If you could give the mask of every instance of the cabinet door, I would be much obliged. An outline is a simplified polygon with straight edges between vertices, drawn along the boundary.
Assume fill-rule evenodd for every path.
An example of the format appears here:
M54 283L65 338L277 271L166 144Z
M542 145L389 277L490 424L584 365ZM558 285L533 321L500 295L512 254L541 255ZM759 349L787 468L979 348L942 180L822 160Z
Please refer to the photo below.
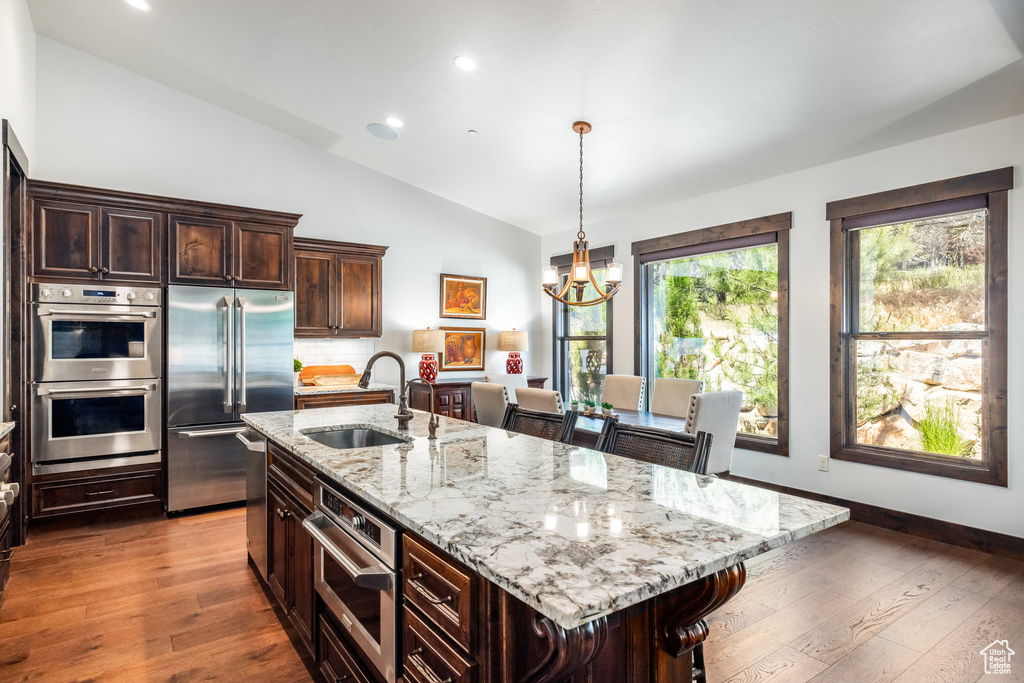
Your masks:
M338 336L351 337L379 337L381 333L381 260L377 258L361 258L345 256L338 256L338 277L337 281L339 289L338 300Z
M331 253L301 250L295 251L295 337L325 337L334 335L337 288L335 284L335 255Z
M33 275L51 277L96 279L99 274L99 208L94 206L35 199L33 215Z
M435 386L435 412L439 415L468 421L472 421L473 417L471 395L471 390L465 389L439 388Z
M288 612L288 595L286 590L288 579L288 517L290 513L286 496L276 486L268 483L268 536L267 540L268 560L268 583L273 593L282 607Z
M159 283L161 279L162 251L162 219L161 214L124 209L102 208L100 215L100 257L102 279L109 280Z
M287 290L292 288L291 266L292 258L292 238L290 229L272 226L239 223L234 226L234 256L235 262L233 274L236 285L248 288Z
M174 284L219 285L232 282L232 234L233 226L231 222L176 215L170 215L168 223L170 267L169 282Z
M289 572L289 579L291 583L293 607L291 613L292 621L311 654L312 650L312 634L314 614L313 557L313 538L302 526L302 522L307 513L293 504L292 513L288 519L291 529L292 546L290 555L292 562Z

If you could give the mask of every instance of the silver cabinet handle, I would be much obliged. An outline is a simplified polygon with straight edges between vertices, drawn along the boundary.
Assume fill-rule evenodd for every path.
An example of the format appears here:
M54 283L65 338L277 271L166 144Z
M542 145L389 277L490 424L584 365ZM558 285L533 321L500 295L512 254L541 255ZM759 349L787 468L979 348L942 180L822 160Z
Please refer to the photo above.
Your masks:
M245 308L246 302L244 297L237 297L236 300L240 313L239 320L239 344L240 348L239 363L239 372L240 376L239 389L239 404L238 409L240 413L246 412L246 312Z
M319 526L332 523L321 513L315 512L303 520L302 526L320 545L351 577L356 585L373 590L387 591L393 587L393 576L389 570L381 568L360 568L351 561L323 532Z
M225 296L223 302L225 306L226 344L226 373L224 404L224 413L232 413L234 408L232 395L234 382L233 359L234 348L233 327L233 298L229 296Z
M229 428L209 430L205 430L184 431L179 433L179 438L197 438L230 435L234 434L238 435L248 430L243 426L242 428Z
M248 438L246 434L248 430L244 429L236 433L236 438L244 444L248 450L256 452L264 452L266 447L266 441L262 440L252 440Z
M78 388L72 389L49 389L41 387L38 390L38 395L43 396L47 395L92 394L119 395L125 392L144 392L149 393L155 390L155 384L142 385L123 387Z
M92 311L81 311L58 309L40 309L37 314L38 317L67 316L74 318L85 316L88 317L100 317L111 320L118 320L136 318L156 318L156 311L134 312L114 312Z

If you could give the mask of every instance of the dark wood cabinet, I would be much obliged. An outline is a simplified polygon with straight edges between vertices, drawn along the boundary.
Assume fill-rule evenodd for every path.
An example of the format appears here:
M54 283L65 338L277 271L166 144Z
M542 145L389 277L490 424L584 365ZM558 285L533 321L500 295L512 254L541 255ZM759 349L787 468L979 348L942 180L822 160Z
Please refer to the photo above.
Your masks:
M27 194L32 204L31 244L31 277L39 279L94 279L107 281L241 287L290 291L294 283L292 233L300 215L38 181L29 181Z
M312 489L313 473L305 464L270 444L270 467L268 471L268 534L267 538L268 584L277 601L299 634L309 653L313 653L314 598L313 575L313 539L302 526L302 522L310 513L312 505Z
M158 283L162 281L163 249L163 218L158 213L126 209L101 207L100 212L100 271L103 280Z
M163 475L161 462L126 467L89 470L63 474L38 475L33 477L31 489L32 517L38 519L118 508L149 506L157 510L162 509L163 493Z
M473 382L483 382L484 378L478 378L438 379L432 384L435 399L434 412L439 415L470 421L475 421L473 406L471 386ZM409 403L412 408L426 411L430 411L430 389L422 383L415 383L409 387ZM541 377L527 377L528 386L532 388L543 388L547 378Z
M349 650L334 625L328 618L321 616L318 623L319 636L318 645L318 659L320 671L328 683L376 683L376 679L365 672L358 660Z
M349 392L301 395L295 397L295 410L360 405L369 405L389 403L395 403L394 391L366 391L364 392Z
M297 238L295 242L295 337L380 337L382 322L382 259L388 247Z
M15 517L13 507L8 505L5 513L0 516L0 593L4 590L10 575L10 566L13 555L13 528L12 521ZM10 436L6 436L0 442L0 453L11 454L11 444L12 440ZM7 474L9 478L6 483L17 483L11 475L13 471L13 462L11 462L11 473Z

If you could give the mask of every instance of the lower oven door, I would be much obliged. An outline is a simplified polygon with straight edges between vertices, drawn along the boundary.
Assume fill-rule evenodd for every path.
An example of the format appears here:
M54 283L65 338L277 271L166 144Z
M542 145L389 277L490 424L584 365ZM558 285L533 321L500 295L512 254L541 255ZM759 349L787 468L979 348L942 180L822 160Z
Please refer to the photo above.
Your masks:
M32 436L33 449L32 461L38 463L153 451L160 450L161 430L161 394L160 379L92 382L64 382L33 385Z
M395 597L397 590L397 575L367 550L343 528L336 524L319 510L303 520L303 527L312 535L314 542L314 556L315 588L332 614L340 622L368 660L373 663L389 683L396 682L396 646L397 638Z

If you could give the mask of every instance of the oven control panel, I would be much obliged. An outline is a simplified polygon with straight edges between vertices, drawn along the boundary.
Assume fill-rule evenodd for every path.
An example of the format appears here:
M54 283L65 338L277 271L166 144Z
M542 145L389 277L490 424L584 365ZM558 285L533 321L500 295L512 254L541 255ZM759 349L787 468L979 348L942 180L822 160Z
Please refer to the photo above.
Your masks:
M338 518L347 522L350 529L367 539L376 547L380 549L381 541L381 527L373 520L367 518L365 514L337 496L329 490L323 488L322 492L321 503L335 514Z
M161 288L115 286L99 283L82 284L52 283L34 283L32 287L33 302L43 303L94 304L147 306L161 306Z

